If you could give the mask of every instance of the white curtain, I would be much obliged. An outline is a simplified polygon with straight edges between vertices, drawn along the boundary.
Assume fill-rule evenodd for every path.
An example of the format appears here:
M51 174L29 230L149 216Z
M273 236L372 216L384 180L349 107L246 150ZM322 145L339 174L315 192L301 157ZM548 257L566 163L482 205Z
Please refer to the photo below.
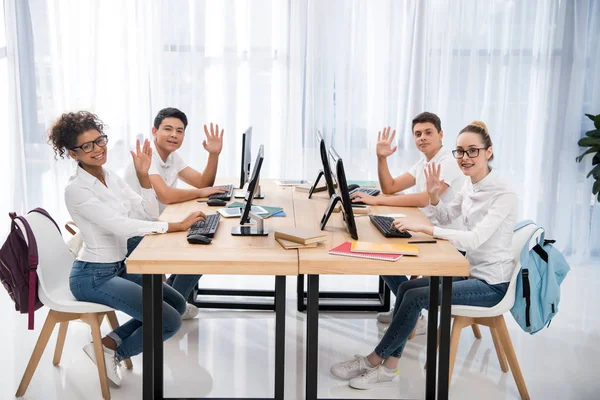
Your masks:
M192 166L202 169L207 156L201 146L204 122L219 122L226 132L224 149L220 160L219 175L237 178L240 159L240 133L252 124L254 150L264 143L266 154L263 177L313 178L320 166L316 151L316 130L320 130L343 157L349 179L376 179L375 143L377 131L388 124L397 129L398 151L391 161L394 174L400 174L420 157L412 141L410 122L416 114L428 110L441 116L446 145L452 148L459 130L474 118L486 121L494 142L496 168L513 183L520 196L520 217L534 219L548 229L548 236L558 239L558 246L581 260L600 254L598 227L600 214L591 194L591 180L584 178L592 163L575 164L578 138L591 127L583 113L600 114L600 5L598 0L566 1L457 0L405 1L382 0L196 1L7 0L7 57L15 72L7 74L13 86L9 103L11 141L7 152L16 165L9 170L15 209L43 205L62 221L67 219L62 192L72 169L72 161L55 161L44 132L62 111L84 109L96 112L109 126L109 166L120 173L129 161L128 151L137 136L149 137L153 117L162 107L175 106L187 113L190 123L181 153Z
M593 126L583 113L600 114L600 5L598 1L384 1L338 1L309 3L306 67L305 124L312 139L309 148L315 149L314 130L319 128L344 159L347 176L353 179L377 179L375 146L378 130L389 124L397 130L398 151L392 158L393 174L399 175L420 157L412 140L411 119L422 111L434 112L441 116L446 145L452 147L461 128L474 119L486 121L494 143L495 157L494 166L513 183L520 197L520 218L532 218L547 229L547 236L558 240L557 245L579 260L600 254L599 230L600 210L592 195L591 180L585 178L592 161L577 165L574 158L581 152L576 141ZM319 163L313 161L308 176L315 174ZM316 160L312 150L308 159Z

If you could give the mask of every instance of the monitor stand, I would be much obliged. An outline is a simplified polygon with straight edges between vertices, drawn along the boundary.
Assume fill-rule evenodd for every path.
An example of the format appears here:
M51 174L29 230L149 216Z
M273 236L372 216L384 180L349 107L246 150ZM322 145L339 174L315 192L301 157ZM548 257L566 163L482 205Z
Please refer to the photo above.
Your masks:
M333 194L330 199L329 203L321 220L320 225L320 229L323 231L333 211L339 202L341 202L341 197L336 194Z
M317 177L315 180L313 185L310 189L308 196L309 199L311 199L312 195L318 184L321 178L324 174L323 170L319 170L318 173Z
M233 195L234 198L245 198L246 192L247 191L235 191ZM264 199L264 194L262 194L261 188L259 185L258 190L253 197L253 199Z
M250 220L254 220L257 224L253 226L237 226L232 228L231 232L232 236L268 236L269 232L268 229L264 225L264 219L260 216L251 212L249 214Z

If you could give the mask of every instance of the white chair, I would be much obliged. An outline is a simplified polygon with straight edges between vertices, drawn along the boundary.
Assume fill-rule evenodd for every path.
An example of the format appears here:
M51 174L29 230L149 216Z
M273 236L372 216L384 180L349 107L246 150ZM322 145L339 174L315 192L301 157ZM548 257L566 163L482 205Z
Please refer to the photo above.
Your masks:
M60 325L53 361L54 366L59 365L67 332L69 321L78 319L90 325L93 339L98 371L103 398L109 400L110 395L101 340L100 326L105 315L113 329L119 326L118 320L113 309L107 306L94 303L77 301L72 294L69 287L69 276L74 258L53 222L41 214L33 212L25 216L36 239L38 252L38 295L42 303L50 309L15 396L20 397L24 395L26 391L56 324ZM125 363L128 369L132 369L132 362L126 359ZM20 221L16 221L24 231Z
M454 320L451 333L450 350L449 383L451 379L461 332L463 328L477 324L489 327L502 372L508 372L509 364L522 400L530 399L506 325L503 315L511 309L515 302L516 283L517 277L521 267L520 254L527 241L534 232L536 226L530 225L514 233L512 243L512 253L516 263L516 267L510 281L508 289L503 299L496 305L491 308L470 306L453 305L451 313ZM529 243L530 249L536 244L541 230L538 230Z

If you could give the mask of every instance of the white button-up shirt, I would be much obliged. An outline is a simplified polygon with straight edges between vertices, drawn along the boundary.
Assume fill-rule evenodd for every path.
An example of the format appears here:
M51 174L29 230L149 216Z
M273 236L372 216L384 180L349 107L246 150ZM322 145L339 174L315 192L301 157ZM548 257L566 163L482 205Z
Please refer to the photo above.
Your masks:
M106 263L116 262L124 260L127 253L127 241L130 237L155 233L166 233L169 223L156 221L159 215L158 208L158 201L153 189L141 189L141 196L133 191L119 176L104 168L104 176L107 186L103 185L98 179L87 172L82 167L77 167L77 172L70 180L65 190L65 200L68 211L81 232L83 240L83 247L77 258L82 261ZM149 220L132 219L132 215L143 216Z
M449 203L453 200L456 193L461 190L465 180L465 176L458 166L456 159L453 157L450 149L443 146L440 149L430 161L427 161L424 154L419 161L411 167L408 171L415 179L415 189L416 193L421 193L427 190L427 184L424 171L432 162L441 166L440 173L440 179L443 179L448 186L441 198L445 203ZM434 215L434 211L428 206L420 209L433 223L436 223ZM449 228L458 229L462 227L458 220L450 224Z
M436 206L430 206L440 224L445 224L461 216L466 230L447 229L436 226L433 232L435 237L448 240L456 247L466 251L466 257L470 263L470 277L481 279L490 284L509 282L515 265L512 255L512 245L513 229L516 222L517 196L498 175L495 171L491 171L484 179L477 183L473 184L470 179L466 180L460 192L456 193L454 200L447 204L442 201Z

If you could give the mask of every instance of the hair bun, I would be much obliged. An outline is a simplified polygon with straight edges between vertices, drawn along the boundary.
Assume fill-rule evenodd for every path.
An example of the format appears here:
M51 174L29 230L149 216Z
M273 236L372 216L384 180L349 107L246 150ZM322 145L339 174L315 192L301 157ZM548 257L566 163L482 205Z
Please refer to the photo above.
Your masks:
M475 120L471 122L470 125L476 126L485 130L486 134L488 131L488 129L485 123L481 121L477 120Z

